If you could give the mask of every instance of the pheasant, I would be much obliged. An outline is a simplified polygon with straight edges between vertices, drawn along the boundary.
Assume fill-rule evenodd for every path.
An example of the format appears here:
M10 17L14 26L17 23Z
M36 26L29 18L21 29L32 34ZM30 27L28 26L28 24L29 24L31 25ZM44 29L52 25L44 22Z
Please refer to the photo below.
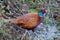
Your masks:
M32 29L36 27L42 22L43 22L44 16L43 18L44 14L45 13L47 12L43 9L41 10L37 13L32 12L32 13L25 14L21 16L17 17L17 19L13 20L12 23L22 28L28 29Z
M25 14L21 16L17 17L17 19L13 20L12 19L12 23L21 28L23 28L27 29L21 39L22 40L25 38L28 32L28 30L32 30L34 33L34 28L36 28L42 21L43 23L44 16L43 18L44 14L45 13L47 12L43 9L44 10L42 10L37 13L32 12L27 14Z

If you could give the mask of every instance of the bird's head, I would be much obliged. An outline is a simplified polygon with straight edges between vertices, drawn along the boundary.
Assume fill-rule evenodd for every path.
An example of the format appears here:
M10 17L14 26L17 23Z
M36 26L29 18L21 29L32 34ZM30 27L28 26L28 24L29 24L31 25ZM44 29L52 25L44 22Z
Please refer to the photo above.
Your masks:
M42 9L41 12L46 13L46 10L44 9Z
M41 18L42 17L45 15L43 14L47 12L45 11L47 10L43 9L39 11L38 10L38 14Z

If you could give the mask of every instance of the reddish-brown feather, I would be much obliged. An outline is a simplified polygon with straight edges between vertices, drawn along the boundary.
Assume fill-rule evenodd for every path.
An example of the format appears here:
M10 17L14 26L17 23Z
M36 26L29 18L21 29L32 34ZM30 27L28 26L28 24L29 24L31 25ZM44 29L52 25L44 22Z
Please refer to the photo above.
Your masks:
M30 14L26 14L19 17L15 20L12 21L13 24L14 22L14 24L23 28L30 29L35 27L39 24L37 23L41 23L39 22L40 20L40 16L38 14L28 13Z

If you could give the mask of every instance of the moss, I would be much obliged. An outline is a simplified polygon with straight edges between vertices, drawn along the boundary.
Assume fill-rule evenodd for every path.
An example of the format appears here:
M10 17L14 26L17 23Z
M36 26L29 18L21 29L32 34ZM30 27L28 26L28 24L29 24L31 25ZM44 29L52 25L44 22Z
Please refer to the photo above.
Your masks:
M36 12L36 13L38 12L34 9L29 9L28 12Z

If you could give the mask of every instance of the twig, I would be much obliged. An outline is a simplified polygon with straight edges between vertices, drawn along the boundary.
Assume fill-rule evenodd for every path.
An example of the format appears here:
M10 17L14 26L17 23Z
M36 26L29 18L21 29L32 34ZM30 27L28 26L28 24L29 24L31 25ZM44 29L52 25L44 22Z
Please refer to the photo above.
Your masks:
M21 39L22 40L25 38L28 32L28 31L27 29Z
M0 18L4 19L3 18L2 13L2 9L0 7Z
M13 9L17 9L18 11L17 11L19 13L21 12L22 13L21 9L17 6L17 4L15 3L15 1L13 2L13 1L10 1L11 3L10 3L11 5L10 5ZM14 5L16 6L16 8L13 6ZM13 12L16 13L16 12ZM15 10L14 11L15 11ZM22 15L22 14L21 15Z

